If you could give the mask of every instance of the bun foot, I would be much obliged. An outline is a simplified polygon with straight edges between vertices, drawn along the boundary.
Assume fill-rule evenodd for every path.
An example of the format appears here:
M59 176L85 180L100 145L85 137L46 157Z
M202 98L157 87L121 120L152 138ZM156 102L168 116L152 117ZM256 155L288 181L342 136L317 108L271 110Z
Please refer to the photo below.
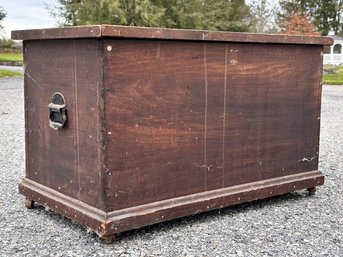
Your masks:
M313 188L309 188L307 189L309 196L315 195L316 189L315 187L311 187Z
M114 235L108 235L100 237L102 238L104 243L107 244L113 244L115 238Z
M34 201L30 199L26 198L25 201L25 205L27 209L33 209L34 207Z

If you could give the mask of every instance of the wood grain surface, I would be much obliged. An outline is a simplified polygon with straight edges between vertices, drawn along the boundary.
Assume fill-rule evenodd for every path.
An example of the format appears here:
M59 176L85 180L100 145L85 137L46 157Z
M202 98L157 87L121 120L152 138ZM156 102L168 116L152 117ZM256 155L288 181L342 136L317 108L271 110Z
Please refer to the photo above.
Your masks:
M107 123L108 142L105 154L109 172L107 181L108 211L115 210L195 193L317 169L320 109L319 105L321 88L321 47L313 46L242 44L228 44L154 41L104 40L105 56L105 86L107 90L105 119Z
M27 177L46 186L99 208L104 208L104 202L100 196L102 188L101 179L101 144L101 131L99 117L99 108L98 104L100 96L99 90L102 82L98 43L97 40L61 40L57 41L29 41L24 44L25 86L26 138L26 165ZM59 132L49 128L49 112L48 105L54 92L61 92L66 98L68 120L67 127Z
M324 184L324 177L318 169L322 59L323 45L332 42L326 38L277 36L214 32L136 28L117 26L88 26L75 28L14 32L13 36L24 39L26 146L26 175L19 187L20 192L28 198L91 228L101 237L163 221L231 205L318 186ZM49 127L48 117L51 98L56 91L62 93L66 99L68 122L64 129L56 131Z

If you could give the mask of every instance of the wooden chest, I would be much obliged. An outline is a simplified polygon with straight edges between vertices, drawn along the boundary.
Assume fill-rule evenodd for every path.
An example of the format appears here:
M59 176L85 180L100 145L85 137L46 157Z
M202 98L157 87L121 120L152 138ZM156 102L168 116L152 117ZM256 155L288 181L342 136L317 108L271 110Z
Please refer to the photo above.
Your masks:
M26 204L30 208L36 202L91 228L101 237L110 242L116 233L192 214L303 189L314 191L315 187L323 184L324 178L318 167L322 67L323 46L332 44L332 38L160 29L101 25L66 28L19 31L12 32L12 39L23 39L25 78L26 151L26 175L19 187L19 192L27 197Z

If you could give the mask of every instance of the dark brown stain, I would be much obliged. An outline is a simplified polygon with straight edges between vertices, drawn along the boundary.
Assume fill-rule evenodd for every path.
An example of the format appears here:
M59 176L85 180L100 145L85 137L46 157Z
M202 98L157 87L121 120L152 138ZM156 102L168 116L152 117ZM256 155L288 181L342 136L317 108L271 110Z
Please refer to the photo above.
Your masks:
M27 156L26 161L27 177L46 186L99 208L104 208L104 202L96 196L101 189L100 176L101 178L100 160L99 156L101 151L98 107L99 91L99 83L101 83L99 53L97 40L80 40L76 42L72 40L61 40L57 41L29 41L24 43L25 55L25 100ZM66 98L68 114L68 127L60 131L51 130L48 123L48 105L52 95L56 92L62 92Z
M194 31L132 28L112 26L91 26L66 29L23 31L14 32L14 38L24 38L26 146L26 177L18 188L26 197L91 228L104 237L122 231L230 205L317 186L324 184L324 177L318 170L320 111L323 44L330 44L327 38L277 36ZM66 97L68 120L67 127L59 131L51 130L48 121L48 104L54 92L60 92Z
M320 78L321 46L289 46L286 50L280 45L269 46L249 44L196 44L188 42L159 42L159 55L155 56L156 42L148 41L106 40L104 46L113 45L113 50L105 53L105 80L108 84L106 120L109 133L106 153L111 176L108 177L109 199L108 211L134 206L213 189L251 182L304 171L317 169L318 152L314 145L318 144L318 131L313 131L318 125L319 110L316 103ZM305 157L317 157L310 162L298 161ZM275 51L280 48L283 54L276 56L271 49Z

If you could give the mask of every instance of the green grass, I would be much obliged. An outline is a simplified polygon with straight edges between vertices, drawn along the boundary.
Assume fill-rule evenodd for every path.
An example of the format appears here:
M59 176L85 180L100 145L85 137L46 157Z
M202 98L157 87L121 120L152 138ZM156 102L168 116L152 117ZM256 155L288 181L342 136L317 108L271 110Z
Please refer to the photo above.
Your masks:
M342 66L335 68L339 71L335 74L324 74L323 77L323 84L334 85L343 85L343 66Z
M22 76L22 73L13 71L6 70L0 69L0 77L7 77L18 76Z
M0 61L23 61L23 55L20 53L0 53Z

